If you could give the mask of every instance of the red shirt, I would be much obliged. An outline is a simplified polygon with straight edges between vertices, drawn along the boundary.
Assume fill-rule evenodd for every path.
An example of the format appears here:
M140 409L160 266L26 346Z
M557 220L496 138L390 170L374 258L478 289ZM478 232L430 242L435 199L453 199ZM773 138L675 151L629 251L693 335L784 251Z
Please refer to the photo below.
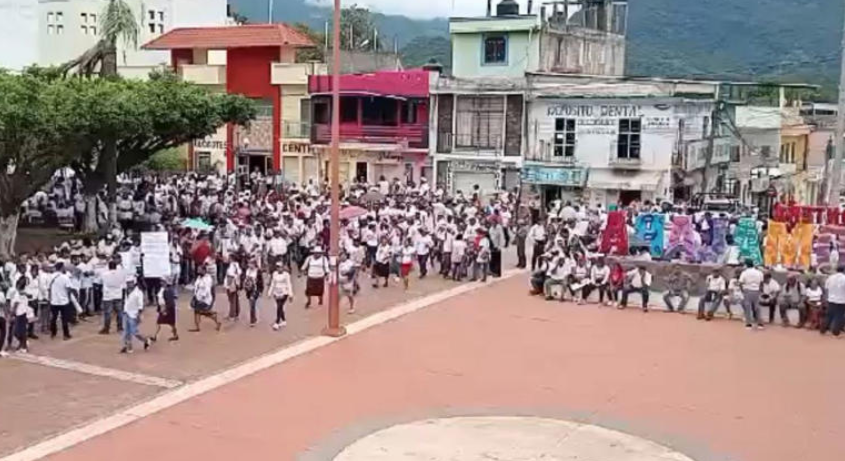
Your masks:
M192 251L192 256L194 260L195 264L199 265L204 264L208 257L211 255L212 251L210 244L207 240L199 240L195 245Z

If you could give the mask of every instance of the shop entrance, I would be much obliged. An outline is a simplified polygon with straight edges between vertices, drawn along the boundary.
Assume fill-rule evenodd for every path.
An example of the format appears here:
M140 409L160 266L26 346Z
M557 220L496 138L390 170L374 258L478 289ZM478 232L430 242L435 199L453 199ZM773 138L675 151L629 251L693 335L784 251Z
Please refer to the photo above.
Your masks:
M623 206L627 206L634 201L641 201L642 194L641 191L636 190L623 190L619 192L619 205Z
M366 162L356 162L355 171L355 176L356 180L360 182L365 183L369 182L369 164Z

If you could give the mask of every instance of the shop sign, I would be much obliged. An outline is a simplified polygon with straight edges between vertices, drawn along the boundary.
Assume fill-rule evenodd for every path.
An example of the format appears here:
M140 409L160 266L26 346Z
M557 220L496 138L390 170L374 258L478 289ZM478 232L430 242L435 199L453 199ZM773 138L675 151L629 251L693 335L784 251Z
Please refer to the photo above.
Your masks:
M484 172L497 172L500 168L497 163L489 162L458 161L453 161L449 163L452 171Z
M573 187L584 187L587 177L585 170L581 168L549 167L545 166L528 165L523 168L522 176L522 180L527 183L546 185L564 186Z
M281 149L282 153L310 154L311 150L311 146L310 143L302 143L289 142L281 144Z
M193 146L198 149L223 150L225 150L225 142L208 138L204 139L197 139L193 141Z

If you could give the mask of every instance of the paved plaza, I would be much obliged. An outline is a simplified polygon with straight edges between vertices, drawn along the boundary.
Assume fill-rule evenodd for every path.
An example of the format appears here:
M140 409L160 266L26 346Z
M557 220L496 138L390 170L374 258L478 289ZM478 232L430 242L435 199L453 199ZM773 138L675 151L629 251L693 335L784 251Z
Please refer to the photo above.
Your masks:
M360 315L344 318L352 334L339 340L313 336L323 324L325 310L303 311L300 299L291 308L293 320L287 332L271 335L266 317L258 331L241 324L226 326L222 332L183 333L183 341L127 357L116 355L116 338L77 335L79 339L34 350L36 354L130 372L128 376L106 376L14 360L0 364L4 380L3 411L2 442L5 453L85 422L81 429L14 455L9 460L37 459L43 455L62 461L112 458L130 461L154 457L160 461L192 459L227 460L248 454L252 460L503 460L552 459L666 461L748 461L841 460L845 455L845 399L840 399L845 380L841 359L845 342L805 331L777 327L747 332L738 321L697 322L693 317L551 302L527 296L525 273L511 271L505 279L487 284L453 284L434 278L414 285L407 296L398 289L363 294ZM141 384L143 377L161 378L160 382Z

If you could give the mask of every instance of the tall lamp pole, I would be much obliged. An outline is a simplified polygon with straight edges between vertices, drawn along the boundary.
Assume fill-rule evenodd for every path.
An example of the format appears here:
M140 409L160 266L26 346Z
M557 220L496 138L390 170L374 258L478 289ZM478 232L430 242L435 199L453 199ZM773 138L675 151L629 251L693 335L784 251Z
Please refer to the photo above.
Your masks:
M841 64L837 118L834 143L835 151L832 173L828 195L828 206L833 206L837 207L840 205L841 181L844 142L843 137L845 133L845 23L843 23L843 33L841 45L842 60Z
M341 28L340 24L341 10L341 0L334 0L333 25L333 58L332 81L332 115L330 165L330 251L329 249L331 272L329 279L329 295L328 324L323 331L324 335L335 337L343 336L346 332L345 328L340 326L339 309L339 275L338 271L339 261L339 217L340 211L339 160L340 116L340 40Z

